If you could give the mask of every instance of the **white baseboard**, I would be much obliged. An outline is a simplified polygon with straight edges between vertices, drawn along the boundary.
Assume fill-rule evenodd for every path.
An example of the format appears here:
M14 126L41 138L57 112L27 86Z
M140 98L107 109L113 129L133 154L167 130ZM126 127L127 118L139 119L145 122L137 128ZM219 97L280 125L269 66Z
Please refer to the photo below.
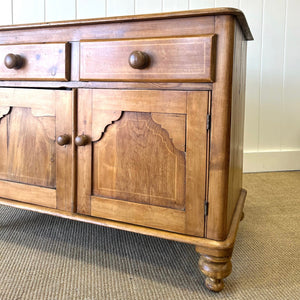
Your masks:
M290 151L286 150L287 151L272 151L266 152L244 152L244 167L243 169L244 173L255 172L281 171L300 170L300 150L296 150Z

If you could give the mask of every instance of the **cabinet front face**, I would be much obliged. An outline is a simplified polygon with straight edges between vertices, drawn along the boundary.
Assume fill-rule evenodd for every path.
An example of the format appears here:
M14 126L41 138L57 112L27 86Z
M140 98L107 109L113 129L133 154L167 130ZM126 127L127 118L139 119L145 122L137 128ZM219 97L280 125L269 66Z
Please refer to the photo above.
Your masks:
M0 151L1 155L0 164L0 197L60 209L71 210L72 196L72 186L70 179L72 172L72 148L71 144L72 125L73 93L68 91L2 88L0 92ZM65 146L61 146L56 143L57 136L64 134L70 135L65 137L68 142Z
M160 229L199 236L203 236L204 228L204 211L206 176L206 160L207 138L206 123L209 97L208 92L123 90L109 90L81 89L78 93L78 142L83 146L78 147L78 201L77 209L79 213Z

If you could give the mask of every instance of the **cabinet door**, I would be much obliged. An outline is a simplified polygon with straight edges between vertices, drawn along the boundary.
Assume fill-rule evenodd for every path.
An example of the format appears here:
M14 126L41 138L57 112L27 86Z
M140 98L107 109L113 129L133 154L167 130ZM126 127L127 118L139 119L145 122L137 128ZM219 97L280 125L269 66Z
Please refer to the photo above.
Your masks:
M0 162L0 197L69 211L73 211L74 195L72 182L73 160L73 147L71 143L72 125L73 117L72 113L74 96L72 91L54 90L1 88L0 93L0 151L1 155ZM57 136L67 134L66 142L70 142L62 147L56 143Z
M204 212L206 173L206 156L207 142L206 119L208 107L208 92L124 90L109 90L81 89L78 93L78 141L82 146L78 148L78 200L77 209L79 213L160 229L199 236L203 236L204 228Z

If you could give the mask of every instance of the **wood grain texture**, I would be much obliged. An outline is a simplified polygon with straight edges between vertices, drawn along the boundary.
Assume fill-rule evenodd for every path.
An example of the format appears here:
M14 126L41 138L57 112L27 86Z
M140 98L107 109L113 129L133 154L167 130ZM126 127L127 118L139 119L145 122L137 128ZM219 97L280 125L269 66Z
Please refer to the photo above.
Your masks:
M36 186L0 180L0 193L1 197L9 199L13 199L15 200L47 207L54 208L56 207L56 193L55 189L52 189Z
M0 62L4 61L5 56L10 53L20 55L24 62L20 69L8 69L2 62L0 65L0 80L49 80L64 81L69 80L70 70L70 51L68 43L48 43L44 44L28 44L6 45L0 45Z
M61 146L56 142L56 174L57 208L63 210L75 212L75 201L74 186L75 184L73 175L75 166L75 159L74 155L75 149L74 143L72 138L73 128L75 127L73 113L76 109L75 102L75 95L70 91L58 91L55 98L56 118L56 136L67 134L70 138L70 143L64 146Z
M167 81L174 82L178 81L183 82L210 82L214 81L214 71L215 35L203 35L201 36L179 37L124 40L81 41L80 46L80 79L87 81L93 80L110 81L155 81L162 82ZM132 68L128 61L130 54L135 51L140 51L146 54L149 58L149 65L141 70Z
M26 108L31 108L32 114L35 116L55 116L55 106L53 105L55 97L56 91L54 90L48 90L44 89L39 91L35 89L29 89L7 88L0 88L0 107L9 106L13 107Z
M111 199L111 208L116 203L125 204L119 209L111 209L110 217L128 222L132 215L138 220L144 220L144 226L158 227L162 229L169 228L178 231L181 226L181 232L184 232L184 212L178 208L184 208L185 164L184 153L175 148L166 130L152 120L150 112L135 112L136 104L142 99L148 99L148 104L145 100L137 106L141 107L145 103L143 110L159 107L163 107L162 103L168 95L174 95L167 92L157 92L150 99L147 91L79 90L79 99L78 134L84 134L91 136L92 127L95 133L97 129L93 123L100 125L98 132L102 133L103 125L108 122L105 132L98 142L91 143L83 147L78 147L78 209L80 213L90 214L91 205L96 202L98 206L107 198L106 205ZM113 95L108 92L112 92L119 103L125 102L127 108L132 108L133 112L125 111L119 119L119 112L113 110L117 105L104 95ZM137 204L133 202L149 203L149 216L143 219ZM183 92L179 98L183 103L184 112L186 109L186 96ZM108 115L104 123L96 119L104 115L107 110ZM101 209L94 208L99 216ZM183 216L179 218L173 218L178 215ZM177 209L171 209L166 207L172 207ZM103 107L102 101L106 102ZM105 108L101 114L101 109ZM114 198L119 199L119 203ZM133 218L131 222L135 222Z
M17 181L25 183L51 187L55 187L55 111L53 111L53 99L50 98L56 92L44 91L38 92L35 90L13 89L0 89L0 108L5 116L0 122L0 137L1 141L0 145L1 151L0 169L1 179Z
M103 90L99 90L95 89L93 92L93 98L94 100L93 109L100 110L116 110L127 111L146 112L163 113L186 114L186 93L177 91L161 91L157 90L153 91L141 90L113 90L109 89Z
M113 122L119 120L122 114L122 111L120 111L98 110L97 108L93 108L92 115L92 121L93 119L92 126L92 141L95 142L99 140L101 138L105 131L107 127L111 125Z
M93 196L91 199L91 215L93 216L106 218L127 223L135 224L153 228L156 228L174 232L184 233L184 229L185 215L183 211L168 208L136 203L131 203L124 201L101 198Z
M206 116L207 116L208 102L209 97L207 92L189 92L187 98L187 124L186 165L186 213L186 231L196 236L204 236L204 210L206 182L206 159L208 154L206 153L207 141Z
M88 24L84 26L78 24L57 26L43 27L32 30L31 26L26 26L21 29L16 30L16 26L9 28L12 30L2 31L0 26L0 44L36 43L44 41L46 36L47 42L54 42L54 43L70 41L75 42L85 39L117 39L132 38L167 37L174 36L174 28L177 28L178 22L180 19L180 35L185 36L193 35L210 34L214 33L214 17L210 16L205 17L197 17L177 19L164 19L144 21L138 21L119 23L102 23Z
M2 156L0 163L0 179L14 181L15 185L22 184L36 185L42 187L51 188L51 195L54 191L58 207L70 210L73 205L74 199L73 185L74 179L71 175L74 161L72 144L62 147L55 144L56 136L63 132L72 135L73 127L73 119L72 117L73 105L72 91L16 89L0 89L0 107L9 113L0 120L0 148ZM30 203L41 201L41 205L45 205L43 199L32 199ZM10 110L7 111L6 103L10 103ZM31 196L25 196L21 199L26 199Z
M18 202L0 198L0 204L27 210L51 215L64 218L88 223L117 229L124 230L155 237L196 245L196 251L203 255L211 255L217 257L222 257L231 256L237 233L238 227L242 214L246 196L246 191L242 189L229 232L228 236L226 240L220 241L213 240L201 237L196 237L184 234L180 234L132 224L110 220L102 218L89 216L80 214L57 210L58 209L45 208L41 206Z
M83 214L89 215L91 211L90 197L92 193L92 145L90 142L87 146L77 147L77 212ZM77 133L75 133L79 135L83 134L91 137L92 133L92 116L93 94L93 89L78 89L77 116Z
M40 23L30 24L30 28L49 28L61 26L89 25L111 23L117 22L140 21L146 21L160 19L170 19L182 17L186 18L191 17L200 17L204 20L206 16L231 15L236 17L240 25L247 40L252 40L253 38L245 17L242 11L234 8L226 8L211 8L198 10L194 10L174 12L161 13L157 14L126 16L121 16L106 18L83 20L62 21L54 22ZM24 29L29 27L29 25L15 25L11 26L9 25L0 27L0 30L7 31L5 30L10 30L13 28L16 30Z
M1 139L0 148L1 155L0 170L0 177L1 179L54 188L56 186L55 155L55 118L51 116L49 117L37 117L33 116L30 108L25 108L13 107L8 114L2 119L0 125Z
M213 85L212 103L211 112L211 140L210 151L209 184L208 199L209 197L209 212L207 218L206 237L211 239L222 240L226 239L227 233L227 214L228 192L228 177L229 167L230 145L231 110L232 88L233 51L234 37L234 18L231 16L216 16L215 33L218 34L217 45L217 50L216 81Z
M115 89L132 89L163 90L178 90L182 91L187 90L191 91L196 90L204 90L202 91L212 90L212 83L172 83L164 82L166 83L150 82L87 82L79 81L79 74L74 74L72 79L73 81L66 82L44 81L1 81L1 86L6 87L22 87L45 88L84 88Z
M233 66L232 93L231 116L230 143L229 171L228 186L227 221L226 219L227 227L227 233L230 227L233 215L242 187L243 161L243 148L244 126L245 104L245 92L246 70L246 56L247 52L246 43L242 33L237 23L235 23L234 57Z
M207 141L206 118L209 98L207 92L176 93L177 97L172 99L172 105L163 105L166 99L176 95L171 92L156 91L149 97L149 91L105 90L79 90L79 109L86 117L79 117L78 133L93 136L92 149L88 150L90 145L79 147L78 151L93 153L92 158L78 155L78 172L81 179L78 180L78 191L86 196L78 198L78 207L91 205L92 197L99 199L114 199L129 203L136 203L168 208L185 210L185 224L181 232L201 236L204 231L204 210L206 173ZM117 209L113 209L110 215L114 215L114 219L121 220ZM186 154L173 146L176 144L183 145L182 150L186 148ZM189 164L186 169L185 157L187 157ZM180 111L188 114L178 114L178 106ZM87 130L81 129L87 126L92 127ZM188 189L185 195L185 184ZM86 187L80 186L82 181ZM188 137L184 136L187 130ZM189 105L188 111L185 105ZM186 183L186 175L189 179ZM155 111L151 113L146 110ZM84 170L85 174L79 170Z
M169 136L168 132L152 120L150 113L124 112L121 118L108 127L102 139L98 142L93 144L93 195L109 198L119 199L134 202L162 206L179 209L183 209L185 205L185 157L184 153L175 148Z
M210 290L214 292L219 292L224 288L224 284L223 279L227 277L231 273L232 267L231 261L231 257L217 257L205 255L201 255L200 257L199 264L200 269L203 274L206 275L205 286Z
M151 113L151 117L155 123L159 124L164 129L167 131L172 142L177 149L184 152L186 151L186 115L182 114L178 114L156 113Z

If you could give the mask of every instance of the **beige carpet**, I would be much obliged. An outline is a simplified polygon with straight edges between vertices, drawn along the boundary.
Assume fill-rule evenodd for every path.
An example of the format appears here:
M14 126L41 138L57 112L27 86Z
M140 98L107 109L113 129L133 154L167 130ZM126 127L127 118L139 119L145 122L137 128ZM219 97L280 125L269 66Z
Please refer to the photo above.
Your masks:
M17 209L0 206L0 300L9 300L80 299L84 300L99 299L152 299L189 299L276 299L291 300L300 299L300 232L299 228L300 210L300 171L280 173L248 174L244 176L244 185L248 192L245 209L246 216L240 226L233 258L233 272L225 281L226 286L222 293L217 294L207 291L203 286L204 277L197 268L198 255L193 246L67 220Z

